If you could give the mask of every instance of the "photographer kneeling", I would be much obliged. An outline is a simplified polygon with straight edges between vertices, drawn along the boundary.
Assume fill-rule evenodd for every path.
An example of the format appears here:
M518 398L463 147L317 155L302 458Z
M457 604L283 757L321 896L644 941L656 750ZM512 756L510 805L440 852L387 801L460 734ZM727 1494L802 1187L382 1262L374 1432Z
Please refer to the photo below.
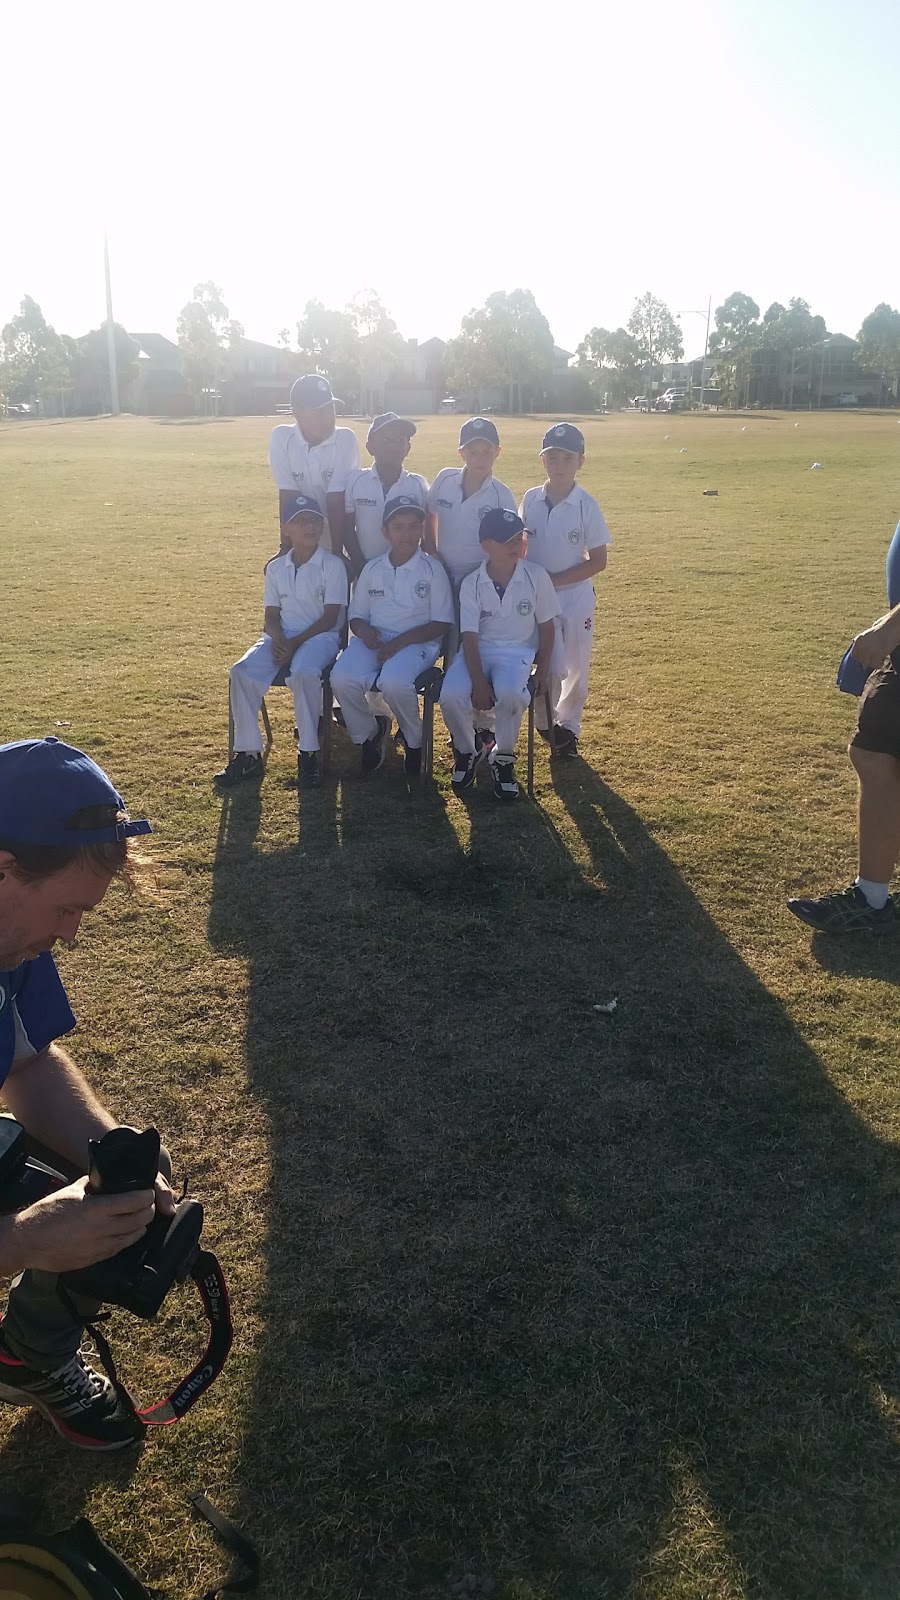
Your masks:
M114 876L130 881L134 869L128 855L130 838L151 831L147 821L129 821L120 797L102 770L83 753L53 738L0 745L0 1091L8 1109L33 1139L81 1172L87 1169L89 1140L98 1140L117 1124L56 1040L76 1025L51 952L55 942L74 940L84 913L99 905ZM0 1325L0 1400L36 1406L65 1439L87 1449L110 1450L129 1446L144 1431L105 1373L87 1363L80 1352L85 1323L96 1313L98 1302L76 1294L59 1294L58 1275L103 1261L142 1238L155 1215L171 1217L176 1207L167 1181L169 1160L163 1151L155 1186L128 1193L93 1194L86 1175L0 1221L0 1275L15 1277Z

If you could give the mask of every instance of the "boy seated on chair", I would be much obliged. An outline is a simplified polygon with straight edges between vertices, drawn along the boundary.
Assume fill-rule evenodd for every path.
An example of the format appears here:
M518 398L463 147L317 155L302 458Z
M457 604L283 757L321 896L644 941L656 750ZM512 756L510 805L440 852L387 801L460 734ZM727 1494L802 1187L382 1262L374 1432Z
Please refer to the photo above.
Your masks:
M264 595L264 634L230 670L230 701L234 730L234 753L225 768L214 776L217 786L224 788L262 777L263 765L259 713L266 691L282 671L287 669L286 684L292 692L299 738L298 785L304 789L318 786L319 721L322 707L322 675L339 653L342 616L348 600L348 578L343 561L320 546L325 518L315 498L297 493L282 502L282 535L291 544L286 553L273 558L266 567Z
M536 668L535 694L543 693L547 686L559 604L554 586L545 569L525 559L525 525L516 512L500 507L488 510L481 521L479 535L484 558L480 567L463 579L460 591L461 649L447 671L439 703L453 743L455 762L451 780L456 793L471 787L486 746L476 734L476 723L493 707L496 712L496 743L489 756L496 798L510 802L520 795L514 768L514 753L523 715L530 700L529 679L533 664Z
M420 549L426 508L415 495L399 494L385 504L383 529L389 548L387 553L366 563L356 584L348 618L352 638L333 669L330 683L352 741L361 747L362 774L371 774L382 765L391 718L374 710L369 696L377 692L398 722L406 750L405 773L413 777L421 771L422 724L415 679L437 661L444 636L455 618L450 583L441 561Z

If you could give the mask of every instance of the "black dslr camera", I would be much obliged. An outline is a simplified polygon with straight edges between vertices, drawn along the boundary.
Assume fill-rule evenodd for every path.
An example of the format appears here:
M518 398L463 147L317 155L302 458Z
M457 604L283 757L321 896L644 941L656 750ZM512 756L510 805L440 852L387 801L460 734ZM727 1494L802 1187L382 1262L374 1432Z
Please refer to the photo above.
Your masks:
M170 1218L157 1213L141 1239L104 1261L59 1275L59 1292L69 1308L76 1312L72 1296L121 1307L146 1320L155 1317L173 1285L192 1277L198 1287L210 1327L210 1340L202 1360L163 1403L136 1415L148 1425L173 1421L187 1410L221 1371L233 1337L227 1290L217 1258L199 1246L204 1217L202 1203L182 1196ZM110 1130L99 1140L89 1142L89 1187L96 1195L152 1190L158 1171L161 1137L155 1128L139 1131L125 1126ZM65 1186L68 1180L51 1167L27 1154L25 1130L14 1120L2 1117L0 1121L0 1215L17 1212ZM106 1341L94 1325L88 1324L109 1374L120 1389Z

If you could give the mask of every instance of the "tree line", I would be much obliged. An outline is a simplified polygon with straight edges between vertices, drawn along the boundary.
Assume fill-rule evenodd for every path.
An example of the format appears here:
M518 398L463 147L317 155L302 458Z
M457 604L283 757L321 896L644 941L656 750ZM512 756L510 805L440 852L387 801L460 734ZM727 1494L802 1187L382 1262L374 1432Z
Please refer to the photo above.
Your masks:
M550 326L530 290L519 288L494 293L464 317L459 332L432 361L425 380L434 387L474 396L500 390L509 412L541 407L558 366ZM295 327L282 330L278 341L297 370L324 371L351 409L365 410L388 381L402 381L410 349L375 290L359 290L346 307L337 310L311 298ZM77 339L55 332L32 297L25 296L18 312L0 331L0 398L45 410L85 412L106 410L110 404L106 324ZM791 405L794 379L804 358L829 338L825 322L800 298L772 304L763 315L751 296L736 290L716 310L709 340L709 373L715 367L717 388L725 404L747 404L751 395L751 378L769 361L769 404ZM682 360L685 340L677 317L664 302L648 291L638 299L624 328L591 328L577 348L575 363L567 372L572 403L583 409L598 404L620 405L651 389L661 365ZM215 409L233 354L245 336L243 325L231 316L220 287L210 281L197 285L177 318L177 338L183 373L201 410ZM883 302L862 320L855 359L859 366L879 376L885 388L900 389L900 312ZM122 327L114 326L119 393L126 396L139 375L139 347Z

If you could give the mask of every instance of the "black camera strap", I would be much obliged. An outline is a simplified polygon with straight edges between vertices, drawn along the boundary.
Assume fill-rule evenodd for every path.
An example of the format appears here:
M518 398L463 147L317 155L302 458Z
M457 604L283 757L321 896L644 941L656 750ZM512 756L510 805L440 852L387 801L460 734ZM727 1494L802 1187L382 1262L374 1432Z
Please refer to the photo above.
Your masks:
M218 1259L210 1251L199 1250L189 1270L189 1275L197 1286L209 1328L209 1335L204 1352L193 1368L174 1388L167 1397L150 1407L139 1409L119 1377L108 1341L95 1320L84 1323L94 1342L102 1364L121 1402L146 1427L164 1426L179 1420L212 1384L222 1371L233 1341L233 1328L228 1291ZM65 1288L60 1283L59 1291L73 1317L81 1316Z

